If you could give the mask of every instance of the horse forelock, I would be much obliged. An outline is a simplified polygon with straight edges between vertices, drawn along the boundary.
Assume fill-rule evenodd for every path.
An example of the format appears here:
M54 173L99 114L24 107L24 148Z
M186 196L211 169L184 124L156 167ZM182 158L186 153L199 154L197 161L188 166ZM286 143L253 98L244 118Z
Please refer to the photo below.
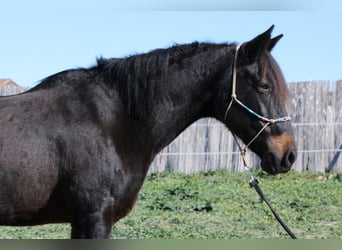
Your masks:
M269 83L273 84L272 89L272 96L274 99L277 106L277 108L282 108L286 107L288 101L289 95L289 91L284 77L282 71L281 71L279 66L275 60L269 52L265 52L261 57L260 64L261 79L266 79Z

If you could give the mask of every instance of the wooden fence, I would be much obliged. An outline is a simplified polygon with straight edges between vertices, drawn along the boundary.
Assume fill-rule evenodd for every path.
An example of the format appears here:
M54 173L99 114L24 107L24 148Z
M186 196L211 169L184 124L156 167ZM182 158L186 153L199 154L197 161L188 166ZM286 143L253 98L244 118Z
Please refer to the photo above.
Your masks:
M342 81L332 82L326 82L321 81L317 82L290 83L289 88L292 95L289 109L292 121L298 152L297 159L293 167L296 171L301 172L307 170L315 172L342 172L342 88ZM234 172L239 172L243 171L243 164L240 158L237 147L229 131L220 123L213 119L201 119L186 130L173 142L156 157L150 169L150 172L160 172L165 171L190 173L204 171L214 171L220 169L228 169ZM248 156L248 160L251 166L258 166L260 161L256 155L249 151Z
M318 172L342 172L342 80L335 82L314 82L290 83L289 86L292 96L290 106L290 111L298 152L297 160L293 167L296 171L301 172L307 170ZM243 171L243 165L237 147L229 131L220 123L213 119L201 119L186 130L173 142L159 154L156 157L150 169L150 173L166 171L191 173L205 171L213 171L221 169L228 169L234 172L239 172ZM260 161L250 150L247 155L248 160L251 166L258 166ZM0 92L5 90L7 94L13 94L19 91L16 84L15 86L0 86Z

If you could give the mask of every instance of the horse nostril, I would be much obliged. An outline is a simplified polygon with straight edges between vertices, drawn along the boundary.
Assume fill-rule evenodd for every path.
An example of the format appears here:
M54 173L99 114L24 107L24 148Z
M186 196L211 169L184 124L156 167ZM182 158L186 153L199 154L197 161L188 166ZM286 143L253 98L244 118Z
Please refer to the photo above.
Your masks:
M286 156L286 166L288 167L292 166L293 162L294 163L296 159L296 151L294 150L292 150L288 152Z

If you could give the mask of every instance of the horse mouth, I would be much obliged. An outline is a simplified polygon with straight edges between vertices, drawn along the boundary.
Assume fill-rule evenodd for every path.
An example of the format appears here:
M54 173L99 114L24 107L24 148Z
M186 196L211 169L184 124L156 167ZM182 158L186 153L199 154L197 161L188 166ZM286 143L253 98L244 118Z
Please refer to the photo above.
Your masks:
M295 161L296 155L294 151L290 151L292 152L287 153L285 157L282 159L278 159L275 154L270 152L266 154L263 158L261 162L261 168L268 173L272 175L275 175L281 173L286 173L291 169L292 165Z
M268 173L272 175L276 175L278 172L276 168L275 167L275 158L273 154L271 153L269 153L262 159L261 164L261 168Z
M268 149L263 155L261 163L261 168L268 173L272 175L275 175L280 173L284 173L288 172L291 168L295 161L297 156L297 152L293 137L285 133L277 136L271 136L268 141Z

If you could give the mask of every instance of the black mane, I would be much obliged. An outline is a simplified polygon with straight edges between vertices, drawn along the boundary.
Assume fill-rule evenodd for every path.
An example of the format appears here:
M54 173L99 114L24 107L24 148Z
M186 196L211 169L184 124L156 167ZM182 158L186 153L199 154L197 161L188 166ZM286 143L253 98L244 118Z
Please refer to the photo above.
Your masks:
M176 64L185 69L189 65L182 65L182 61L195 55L207 51L219 49L228 45L225 43L221 44L192 42L191 44L175 45L169 48L163 49L157 49L146 53L134 55L123 58L112 58L110 59L98 58L96 65L89 68L81 68L66 70L47 77L41 81L38 85L29 90L30 93L39 90L52 88L64 84L69 86L71 85L80 84L84 81L99 74L103 76L108 83L115 87L119 94L125 109L129 115L136 117L145 115L156 101L163 97L161 89L162 87L163 77L167 76L167 71L170 66Z
M162 87L163 77L167 76L168 67L174 64L178 64L182 68L182 61L197 54L211 50L216 50L228 45L226 44L201 43L195 42L194 43L182 45L176 45L166 49L160 49L154 50L148 53L136 55L121 59L116 58L107 60L103 59L98 59L98 67L105 71L106 76L109 81L116 85L121 97L124 106L130 115L135 116L140 116L146 114L148 112L155 101L163 98L161 89ZM189 65L183 65L183 67L187 67Z
M80 77L85 77L89 78L101 73L107 82L116 88L121 98L123 104L129 115L136 117L145 115L150 109L155 102L163 98L162 87L163 77L166 77L168 68L172 65L177 64L180 68L189 66L183 63L183 61L197 54L208 51L220 49L228 44L222 44L194 42L189 44L177 45L164 49L157 49L146 53L129 56L125 58L112 58L110 59L98 58L95 66L88 68L82 68L67 70L52 75L42 80L40 83L29 91L34 91L42 89L46 89L57 86L61 83L68 84L74 84L78 81L66 81L66 79L76 79ZM273 97L278 107L285 107L288 97L288 90L282 73L279 67L271 55L267 51L260 57L260 70L262 77L266 77L268 81L275 84L274 88Z

